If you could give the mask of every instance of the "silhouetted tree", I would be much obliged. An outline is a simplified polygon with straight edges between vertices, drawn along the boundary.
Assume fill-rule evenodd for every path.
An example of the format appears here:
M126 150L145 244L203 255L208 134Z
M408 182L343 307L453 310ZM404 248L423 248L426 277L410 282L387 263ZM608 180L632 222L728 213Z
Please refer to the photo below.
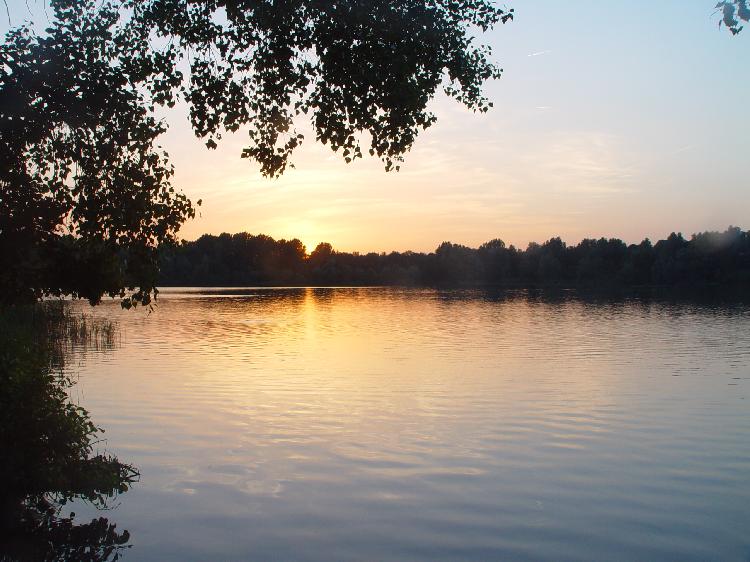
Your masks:
M653 264L655 258L652 244L648 238L637 245L633 244L628 247L626 261L623 267L622 276L622 281L631 285L646 285L650 283L652 279Z
M556 283L561 281L564 273L563 269L566 259L566 245L559 237L555 237L544 243L540 248L541 255L539 261L537 277L551 283Z
M300 241L275 240L265 235L252 236L246 233L215 236L205 235L193 242L187 242L163 252L161 283L167 285L357 285L432 285L455 286L496 285L546 285L598 287L661 285L747 285L750 281L750 235L736 227L730 227L724 232L707 232L693 235L689 241L675 233L653 246L649 239L629 246L617 239L586 239L570 247L557 236L542 244L530 243L524 252L495 238L476 249L444 241L433 253L402 252L360 254L335 251L329 243L320 243L308 258Z
M483 279L483 273L481 269L481 261L474 250L465 246L444 241L435 251L434 268L431 278L433 283L450 285L475 283Z
M118 13L107 6L95 11L91 2L57 2L51 2L56 16L43 37L36 37L27 26L9 32L0 50L0 299L7 301L34 300L45 294L70 294L98 301L103 294L124 295L124 288L142 287L134 298L145 303L156 279L154 247L173 239L179 225L194 214L193 205L170 185L171 168L153 143L165 128L148 110L148 101L121 63L122 49L111 33Z
M747 0L724 0L716 4L716 8L722 12L722 18L721 22L735 35L740 32L743 28L741 24L742 21L746 22L750 21L750 7Z
M481 92L482 84L502 72L489 59L489 49L475 43L474 35L512 18L512 12L496 8L490 0L289 1L161 0L50 0L52 17L46 32L38 36L29 25L10 31L0 49L0 299L13 302L36 299L46 294L72 294L96 302L104 295L130 295L123 304L149 303L156 279L157 247L174 242L179 226L196 212L191 202L171 185L172 168L156 140L166 127L155 115L156 107L187 103L194 132L212 148L224 132L248 128L250 143L241 156L259 161L263 175L280 175L303 136L294 129L295 118L309 116L317 139L350 161L361 156L360 133L369 135L369 152L383 159L386 169L396 168L420 131L436 121L426 106L439 88L473 110L484 111L491 105Z
M513 251L506 248L505 243L499 239L494 239L481 245L478 249L478 255L483 267L485 274L485 281L491 283L496 283L510 280L515 274L512 267L512 257Z

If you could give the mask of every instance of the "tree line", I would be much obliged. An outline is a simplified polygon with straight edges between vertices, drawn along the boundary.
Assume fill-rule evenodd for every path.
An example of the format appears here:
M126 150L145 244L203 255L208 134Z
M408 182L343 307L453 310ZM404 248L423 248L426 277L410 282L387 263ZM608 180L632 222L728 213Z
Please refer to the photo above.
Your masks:
M257 162L262 175L281 176L305 136L294 127L303 119L311 122L314 140L327 145L347 162L362 157L364 151L382 160L387 170L398 168L420 133L437 121L428 104L440 90L473 111L486 112L492 104L481 91L486 81L500 77L501 71L477 36L513 19L513 10L501 9L490 0L354 2L347 0L268 2L231 2L208 0L48 0L45 22L29 22L9 30L0 42L0 303L30 302L50 295L80 297L96 303L105 295L122 297L123 307L149 303L154 288L158 247L175 241L181 225L194 216L201 201L192 202L172 183L174 170L159 140L168 127L160 113L180 103L187 105L192 131L213 149L225 133L246 130L249 143L238 156Z
M382 160L386 170L397 169L421 132L437 121L429 103L439 91L473 111L486 112L493 104L482 92L485 82L501 77L502 70L480 35L512 20L515 12L488 0L440 0L237 2L210 0L49 0L44 22L28 22L10 29L0 43L0 304L13 304L66 295L96 303L105 295L122 297L123 306L149 303L158 277L159 246L173 244L183 223L194 217L201 200L192 203L173 183L174 169L159 140L167 128L161 112L184 102L193 132L213 149L227 132L247 131L249 142L239 155L257 163L262 174L274 177L283 173L305 136L294 127L302 120L309 120L315 141L327 145L348 163L367 153ZM310 263L276 271L269 279L289 278L342 284L349 278L371 283L442 276L439 256L431 259L405 254L393 259L334 255L330 264L312 269ZM750 18L749 0L724 0L715 5L723 24L735 35ZM466 250L452 246L445 253L463 255Z
M524 251L495 238L475 248L449 242L441 243L434 252L351 253L335 251L330 243L320 243L309 255L300 239L278 240L266 235L236 234L204 235L197 239L161 249L159 284L163 286L380 285L443 286L510 285L608 286L742 285L750 283L750 232L731 226L723 232L701 232L687 239L679 232L653 244L649 239L630 245L616 238L585 239L575 245L567 245L559 236L542 243L530 243Z

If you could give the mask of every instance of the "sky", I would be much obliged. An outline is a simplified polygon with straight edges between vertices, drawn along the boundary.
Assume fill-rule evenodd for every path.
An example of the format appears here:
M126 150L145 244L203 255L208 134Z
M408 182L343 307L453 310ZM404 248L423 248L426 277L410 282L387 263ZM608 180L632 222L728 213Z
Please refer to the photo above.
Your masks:
M291 161L297 166L276 180L262 177L257 164L239 158L248 136L242 132L226 137L213 152L192 134L184 106L165 115L171 126L162 143L176 167L175 184L194 200L203 199L199 217L183 226L181 237L192 240L204 233L239 232L262 233L278 238L300 238L310 251L323 240L344 251L433 251L443 240L475 247L495 237L525 249L528 242L560 236L570 244L591 237L617 237L629 242L663 238L674 230L689 235L697 231L725 229L730 224L750 229L750 72L750 27L735 37L719 26L713 0L574 0L523 0L504 4L515 9L516 19L485 34L481 40L493 47L493 59L505 70L501 79L487 84L485 91L496 106L487 114L475 114L440 94L431 103L439 121L420 136L399 172L386 173L380 160L369 157L347 164L326 146L315 143L311 129ZM12 14L24 14L25 0L9 1Z

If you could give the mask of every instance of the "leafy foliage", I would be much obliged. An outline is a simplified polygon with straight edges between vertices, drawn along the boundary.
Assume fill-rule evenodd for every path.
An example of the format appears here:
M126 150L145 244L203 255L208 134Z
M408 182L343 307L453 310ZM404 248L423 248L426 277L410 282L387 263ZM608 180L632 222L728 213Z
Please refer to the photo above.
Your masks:
M96 330L48 305L43 308L8 308L0 310L0 483L0 516L3 532L0 542L0 558L6 555L14 559L70 560L75 559L105 560L115 555L128 540L128 534L115 532L115 526L102 517L84 525L75 525L72 517L59 517L60 506L73 499L82 499L98 507L105 507L114 496L127 490L139 475L132 466L121 463L113 456L94 451L102 431L92 422L86 410L70 402L67 391L74 381L62 371L64 358L58 353L65 348L67 338L111 337L111 328Z
M11 560L15 562L35 562L41 560L48 562L68 562L72 560L91 562L102 562L110 560L118 560L123 550L129 547L130 535L127 530L118 533L115 524L109 522L108 518L101 517L94 519L88 523L76 524L74 516L66 517L58 517L55 507L47 502L41 502L37 505L29 506L16 527L10 540L0 546L0 554L4 555L3 560Z
M172 84L166 77L177 75L178 62L185 59L190 71L189 80L179 92L189 104L193 130L213 148L223 132L249 127L250 145L242 155L259 161L262 173L273 176L284 172L290 155L304 137L294 129L295 117L305 114L311 117L317 140L329 145L348 161L362 156L358 133L370 133L369 152L383 159L387 170L398 164L412 145L419 131L433 124L436 117L425 108L439 87L472 109L484 111L491 105L480 92L483 81L499 77L501 71L489 59L490 49L474 43L472 33L512 19L513 11L503 11L487 0L291 0L280 2L269 0L143 0L124 2L134 15L126 29L129 59L138 67L153 70L171 66L162 79L151 81L153 94L171 99ZM153 38L170 41L160 52L153 47Z
M559 238L553 238L542 244L532 243L523 251L498 239L492 240L475 249L445 241L432 253L414 253L367 254L336 252L328 243L321 243L308 257L300 241L274 240L267 236L242 234L214 236L205 235L198 239L164 251L161 258L161 284L179 286L336 285L557 285L572 286L699 285L712 284L750 286L750 233L731 227L724 232L707 232L694 235L689 241L674 232L666 239L653 244L647 239L639 244L628 245L617 239L586 239L574 246L568 246Z
M716 5L716 9L721 11L722 17L720 24L722 23L735 35L739 33L743 28L740 22L742 21L746 22L750 21L750 7L747 0L725 0L720 2Z
M421 131L436 121L426 106L439 88L474 110L485 111L491 105L481 92L482 83L502 72L489 59L489 49L475 43L473 34L510 20L514 13L498 9L490 0L260 0L50 0L53 17L45 34L36 35L29 26L11 30L0 48L0 300L14 302L35 300L43 296L68 294L98 302L103 295L125 296L124 305L147 304L156 288L156 247L174 242L179 226L196 213L193 204L170 184L173 172L166 153L155 144L166 126L154 116L158 107L187 103L194 132L212 148L225 132L248 128L250 143L241 156L259 161L263 174L276 177L286 169L291 154L304 138L295 128L296 119L308 115L318 140L341 152L347 162L362 156L361 138L369 134L369 152L383 159L386 169L396 168Z
M154 248L173 239L179 226L195 212L189 200L170 185L171 169L164 153L157 150L155 140L165 129L150 112L144 95L121 61L122 52L113 34L119 13L106 7L95 10L93 1L71 3L53 2L56 17L44 36L35 36L27 26L11 31L0 49L0 273L3 300L9 301L34 300L45 294L70 294L97 302L103 294L125 296L124 288L142 287L134 299L146 303L155 278ZM64 276L72 270L79 275Z

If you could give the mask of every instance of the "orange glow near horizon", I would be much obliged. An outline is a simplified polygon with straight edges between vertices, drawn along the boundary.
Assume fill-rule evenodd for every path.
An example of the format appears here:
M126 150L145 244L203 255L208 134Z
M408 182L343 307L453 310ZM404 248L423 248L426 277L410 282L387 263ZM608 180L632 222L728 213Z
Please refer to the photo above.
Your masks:
M205 233L242 232L302 240L310 252L322 240L345 252L433 251L443 240L475 247L495 237L524 249L530 241L543 242L556 235L572 245L584 238L616 237L630 243L663 238L673 231L689 234L734 226L749 229L750 199L745 161L750 145L750 113L730 100L747 99L750 77L736 71L744 65L750 33L734 37L710 24L703 2L681 6L679 24L663 26L676 17L674 7L648 5L650 19L631 3L592 3L582 14L559 3L525 2L515 21L486 36L504 70L503 78L487 85L486 93L496 106L485 114L475 114L441 95L430 104L439 122L419 136L400 172L385 173L382 163L368 156L348 165L328 147L315 142L315 132L301 122L305 141L291 159L296 166L274 181L261 177L255 164L239 157L248 139L244 133L226 136L216 151L208 151L190 130L184 106L164 116L172 126L163 141L176 167L175 184L194 200L202 199L201 216L185 225L180 235L189 241ZM627 33L611 33L600 22L616 20Z

